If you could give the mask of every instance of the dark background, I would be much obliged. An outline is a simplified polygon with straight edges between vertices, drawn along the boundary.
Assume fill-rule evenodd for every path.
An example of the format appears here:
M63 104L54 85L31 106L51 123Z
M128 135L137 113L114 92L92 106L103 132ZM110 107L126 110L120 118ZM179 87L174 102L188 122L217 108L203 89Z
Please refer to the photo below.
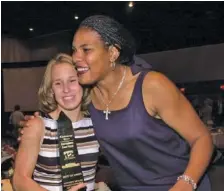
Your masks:
M195 46L220 43L224 42L224 2L169 2L134 2L134 8L128 8L128 2L72 2L64 2L1 2L2 6L2 34L25 39L60 31L67 30L73 33L81 21L86 17L95 14L103 14L111 16L123 24L129 29L135 38L138 46L138 54L142 53L155 52L166 50L170 50ZM33 32L28 31L29 27L35 28ZM78 20L73 19L76 14L79 16Z

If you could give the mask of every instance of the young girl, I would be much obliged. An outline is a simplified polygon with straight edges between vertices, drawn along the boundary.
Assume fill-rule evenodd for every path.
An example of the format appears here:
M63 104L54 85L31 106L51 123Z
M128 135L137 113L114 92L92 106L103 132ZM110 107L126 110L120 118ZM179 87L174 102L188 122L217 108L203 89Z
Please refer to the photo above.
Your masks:
M59 54L48 63L42 83L39 90L40 109L45 113L43 117L33 119L28 123L32 128L26 129L26 132L21 142L16 158L15 171L13 179L14 187L16 191L28 191L32 190L39 191L45 190L56 191L62 191L62 185L61 166L59 158L59 147L57 131L57 120L61 112L62 112L71 120L75 139L77 143L77 148L81 165L82 172L85 184L80 184L71 188L70 191L74 191L86 186L88 191L94 190L95 175L99 149L99 146L94 133L91 118L84 116L87 112L86 107L89 101L88 90L81 87L78 82L77 73L72 62L71 57L65 54Z

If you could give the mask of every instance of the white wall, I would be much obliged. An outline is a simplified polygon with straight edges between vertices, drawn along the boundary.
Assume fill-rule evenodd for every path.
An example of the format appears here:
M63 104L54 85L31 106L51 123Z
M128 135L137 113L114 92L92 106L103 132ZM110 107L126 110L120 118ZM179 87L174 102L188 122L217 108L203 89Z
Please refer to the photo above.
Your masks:
M18 104L20 105L22 110L25 111L36 111L38 108L38 95L37 95L40 84L45 70L45 67L32 67L30 68L7 68L3 69L3 83L4 91L3 89L4 95L4 107L5 111L8 112L13 111L15 105Z
M26 62L30 61L31 58L30 57L31 51L26 41L17 39L4 36L3 36L1 40L1 61L2 63L19 62Z
M137 55L144 59L153 66L153 68L158 70L164 73L170 78L176 82L191 82L198 81L219 80L224 79L224 43L222 44L209 45L205 46L188 48L176 50L167 51L152 53Z

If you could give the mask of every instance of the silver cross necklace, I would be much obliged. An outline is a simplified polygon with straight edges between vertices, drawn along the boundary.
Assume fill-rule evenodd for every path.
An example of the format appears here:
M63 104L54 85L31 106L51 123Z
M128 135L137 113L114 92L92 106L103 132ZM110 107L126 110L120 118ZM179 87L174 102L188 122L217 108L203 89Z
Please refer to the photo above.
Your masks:
M124 81L126 74L126 66L125 66L123 75L118 87L116 91L112 96L110 100L109 100L107 104L106 103L104 99L101 90L100 92L100 88L99 91L102 98L102 101L106 107L106 110L103 111L104 115L105 113L105 118L106 120L110 119L108 117L108 115L112 113L111 112L109 109L109 106L117 94L121 87Z

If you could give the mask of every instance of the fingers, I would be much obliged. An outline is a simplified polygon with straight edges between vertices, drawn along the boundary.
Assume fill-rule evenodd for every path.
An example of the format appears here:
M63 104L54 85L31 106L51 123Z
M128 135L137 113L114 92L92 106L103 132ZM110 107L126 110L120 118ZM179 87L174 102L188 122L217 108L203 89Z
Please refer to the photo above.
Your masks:
M24 131L22 128L20 131L21 136L22 134L23 136Z
M39 117L40 115L40 113L39 112L35 112L34 115L35 117Z
M21 137L20 135L17 139L18 143L19 142L21 141Z
M26 121L19 121L20 128L21 127L23 127L25 122Z
M32 120L30 119L34 119L34 116L29 115L25 115L24 120L20 121L19 124L21 127L25 127L27 123L27 121Z
M19 124L20 126L24 128L24 127L28 127L28 120L26 121L20 121Z
M24 120L19 122L19 124L21 127L25 127L29 126L27 125L27 121L28 121L35 118L35 117L39 117L40 115L40 113L39 112L35 112L34 115L25 115Z
M22 141L21 140L21 136L23 135L24 131L25 130L21 129L19 131L19 137L17 139L18 142Z
M69 191L77 191L82 188L86 187L86 184L82 183L80 184L79 184L70 188Z
M34 119L34 116L32 115L25 115L24 119L26 120L24 121L27 121L31 119Z
M21 134L25 133L24 132L24 131L21 127L19 130L18 128L18 133Z

